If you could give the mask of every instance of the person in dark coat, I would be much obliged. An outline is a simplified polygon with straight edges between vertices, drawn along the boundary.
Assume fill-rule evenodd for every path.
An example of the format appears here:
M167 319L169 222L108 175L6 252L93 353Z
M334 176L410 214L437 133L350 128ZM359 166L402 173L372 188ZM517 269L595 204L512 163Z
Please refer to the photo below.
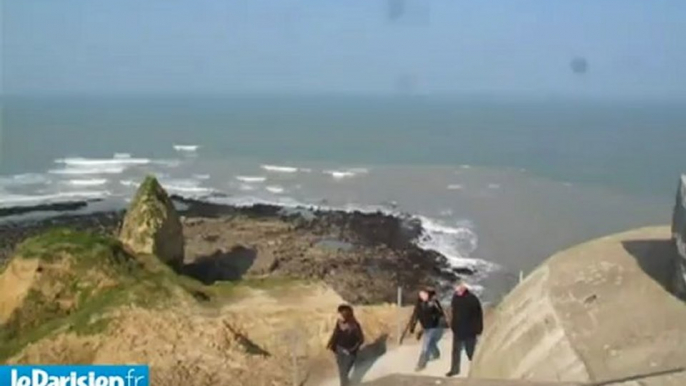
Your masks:
M468 359L472 360L476 346L478 336L482 335L483 327L483 315L481 302L474 294L470 292L465 283L461 282L455 286L455 291L452 298L451 305L451 316L450 325L453 335L452 358L450 371L445 375L451 377L460 374L460 361L463 348L466 352Z
M355 362L357 354L364 341L364 335L361 327L354 315L352 307L348 305L340 305L338 308L338 320L327 345L327 348L335 353L339 372L340 386L348 386L350 382L349 376Z
M420 291L409 325L409 330L412 335L418 322L423 330L423 337L419 359L415 371L420 371L426 367L427 362L431 359L437 359L441 356L438 347L438 342L440 339L442 330L441 325L441 321L444 316L444 311L437 298L435 291L426 289Z

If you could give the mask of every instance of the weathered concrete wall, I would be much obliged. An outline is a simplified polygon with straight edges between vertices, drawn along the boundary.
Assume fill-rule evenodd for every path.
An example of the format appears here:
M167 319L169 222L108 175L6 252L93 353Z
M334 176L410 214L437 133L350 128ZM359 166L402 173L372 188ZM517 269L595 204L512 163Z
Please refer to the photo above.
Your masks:
M542 383L536 382L516 380L498 380L476 379L442 378L420 376L398 375L393 375L373 381L364 383L363 385L370 386L583 386L577 383L570 383L546 382Z
M683 175L680 180L673 217L672 228L672 233L678 249L679 255L675 262L675 266L673 282L673 290L676 295L685 300L686 300L686 175Z
M536 270L522 283L511 292L496 310L491 324L487 326L487 332L482 338L470 375L489 378L534 379L554 380L559 379L588 380L589 376L583 363L574 350L547 292L551 272L546 264ZM540 364L541 360L547 361L545 367Z
M686 367L686 305L664 290L663 276L668 276L674 253L669 227L651 227L601 238L554 255L508 295L499 306L478 347L469 377L579 382L619 380L634 376ZM686 372L643 379L641 385L657 385L686 384Z

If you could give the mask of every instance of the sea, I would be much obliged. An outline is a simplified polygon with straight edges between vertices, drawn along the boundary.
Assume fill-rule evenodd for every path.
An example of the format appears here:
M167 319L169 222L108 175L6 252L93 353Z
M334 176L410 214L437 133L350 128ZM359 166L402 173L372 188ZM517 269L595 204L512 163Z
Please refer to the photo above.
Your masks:
M475 269L469 283L484 296L495 301L552 253L590 239L632 228L670 222L678 178L686 169L686 103L663 101L621 101L547 98L539 99L439 96L77 96L3 97L0 136L0 208L87 199L103 199L100 205L124 206L146 174L155 174L171 194L242 206L258 203L383 212L416 216L425 229L418 245L444 253L454 267Z

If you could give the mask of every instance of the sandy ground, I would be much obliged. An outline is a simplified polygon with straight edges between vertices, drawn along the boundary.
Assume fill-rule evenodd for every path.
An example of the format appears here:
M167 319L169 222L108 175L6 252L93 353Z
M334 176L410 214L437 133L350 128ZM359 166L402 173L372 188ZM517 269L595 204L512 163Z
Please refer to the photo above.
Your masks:
M388 352L372 361L367 361L366 363L358 364L358 369L354 369L352 379L359 382L368 382L393 374L416 375L435 377L444 377L450 367L450 357L452 342L451 332L446 331L439 342L439 348L441 352L441 356L438 360L430 361L425 369L420 372L414 371L418 358L420 350L420 346L417 341L407 342L400 346L392 348ZM465 378L469 371L469 361L463 351L462 360L462 370L459 378ZM330 378L319 386L338 386L339 382L337 378Z

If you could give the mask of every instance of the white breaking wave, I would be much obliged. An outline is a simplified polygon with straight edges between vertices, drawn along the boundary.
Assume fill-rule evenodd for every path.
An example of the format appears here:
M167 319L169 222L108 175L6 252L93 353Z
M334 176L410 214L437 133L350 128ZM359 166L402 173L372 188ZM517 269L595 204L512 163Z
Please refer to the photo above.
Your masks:
M64 164L73 167L85 167L89 168L118 166L139 165L144 165L149 164L152 160L145 158L133 158L129 157L121 158L101 159L91 158L73 157L71 158L59 159L55 161L55 163Z
M206 187L194 186L180 186L168 184L164 186L167 191L175 192L183 194L195 194L204 195L213 193L215 190L211 188Z
M279 186L267 186L266 189L268 191L271 193L277 194L281 194L285 192L285 190L283 187Z
M133 166L146 165L151 163L150 159L144 158L131 158L129 154L115 154L114 158L103 159L75 157L55 160L55 163L66 165L61 169L49 170L49 174L68 175L84 175L107 174L121 174L128 168Z
M255 187L251 185L247 184L240 184L239 189L239 190L244 191L254 191L255 189Z
M462 185L458 184L451 184L447 186L448 191L449 190L462 190L465 188Z
M354 177L355 173L348 171L325 171L324 173L331 175L334 179L341 179L349 177Z
M61 169L56 169L50 170L47 172L51 174L64 175L89 175L112 174L121 174L126 170L126 166L106 166L104 167L69 167Z
M463 169L471 169L472 167L471 165L465 164L464 165L460 165L460 168Z
M183 152L195 152L201 147L198 145L173 145L173 147L176 151Z
M215 189L207 187L200 186L199 181L191 179L172 179L168 180L160 180L159 182L164 188L166 190L173 193L177 193L182 195L201 196L207 195L215 192Z
M122 180L118 182L123 186L130 187L136 187L136 188L140 186L140 183L132 180Z
M193 177L200 180L206 180L210 179L211 176L208 174L194 174Z
M247 183L260 183L265 182L267 178L262 176L235 176L236 180Z
M269 172L284 173L295 173L299 171L299 169L295 167L284 166L272 165L261 165L261 168Z
M155 160L151 162L156 165L160 165L166 167L174 168L179 166L183 163L182 162L181 160L176 160L174 159L170 160Z
M488 185L488 188L491 189L498 189L502 186L501 185L496 183L492 183Z
M423 233L417 245L423 249L434 250L444 255L453 268L469 268L481 274L481 276L498 268L496 264L491 263L481 259L470 257L473 252L478 248L478 236L472 229L472 225L468 222L457 223L454 227L446 225L442 222L423 216L418 216L422 223Z
M51 183L50 179L45 176L45 175L33 173L27 173L25 174L21 174L3 177L0 177L0 185L7 186L16 186L33 185Z
M63 202L88 200L101 199L105 198L111 195L111 193L107 191L80 191L76 192L61 192L49 194L33 195L16 195L10 194L0 196L0 207L31 206Z
M354 177L360 174L365 174L369 172L368 169L362 168L351 168L353 169L337 170L328 170L324 171L325 174L329 174L335 179L342 179L347 178Z
M108 180L106 179L73 179L66 182L70 185L86 187L87 186L98 186L107 184Z

